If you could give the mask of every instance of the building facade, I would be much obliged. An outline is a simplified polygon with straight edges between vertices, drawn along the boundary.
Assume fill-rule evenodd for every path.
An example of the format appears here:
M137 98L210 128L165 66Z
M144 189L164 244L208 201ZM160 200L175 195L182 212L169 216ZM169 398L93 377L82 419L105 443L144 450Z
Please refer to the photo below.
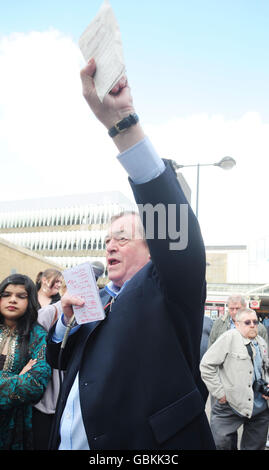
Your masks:
M87 261L92 262L101 261L106 269L105 250L105 238L108 224L112 216L126 210L136 210L136 204L117 191L76 195L4 202L0 202L0 238L3 242L0 248L1 276L5 276L12 272L19 272L30 273L44 269L38 266L55 265L62 270ZM225 300L231 292L243 293L250 300L256 300L263 299L259 309L265 308L269 314L269 287L267 283L269 278L269 237L250 245L220 246L206 246L208 299L207 306L207 314L212 313L212 317L222 314L225 309ZM107 280L104 273L103 283Z
M92 262L97 260L105 263L105 238L107 226L111 217L125 210L135 210L135 204L119 192L103 192L99 193L66 196L60 197L4 202L0 202L0 237L12 244L31 251L64 268L68 268L86 261Z

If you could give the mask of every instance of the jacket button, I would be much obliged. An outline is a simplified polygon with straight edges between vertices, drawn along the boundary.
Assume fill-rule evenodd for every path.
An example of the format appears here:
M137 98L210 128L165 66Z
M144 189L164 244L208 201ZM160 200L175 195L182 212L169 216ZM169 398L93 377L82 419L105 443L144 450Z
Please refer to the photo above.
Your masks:
M85 382L84 385L85 387L88 386L88 382Z

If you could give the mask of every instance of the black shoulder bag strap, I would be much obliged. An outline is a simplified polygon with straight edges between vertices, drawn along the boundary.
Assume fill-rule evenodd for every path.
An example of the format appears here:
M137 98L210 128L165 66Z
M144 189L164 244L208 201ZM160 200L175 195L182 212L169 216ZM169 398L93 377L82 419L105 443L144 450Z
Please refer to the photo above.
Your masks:
M251 358L252 364L253 362L253 353L252 348L250 343L246 344L247 349L249 354Z
M253 351L250 343L249 343L247 344L246 345L247 349L249 354L250 355L253 366L253 368L254 378L257 379L257 372L256 372L254 363L253 358Z

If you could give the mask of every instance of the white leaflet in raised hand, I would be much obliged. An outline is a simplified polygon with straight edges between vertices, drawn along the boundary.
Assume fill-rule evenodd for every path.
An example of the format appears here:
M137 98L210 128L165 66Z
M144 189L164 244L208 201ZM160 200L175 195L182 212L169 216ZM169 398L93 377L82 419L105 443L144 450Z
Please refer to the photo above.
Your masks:
M121 36L118 24L109 2L105 0L96 16L81 36L79 40L79 46L86 62L94 58L97 68L94 80L97 94L101 102L125 73L125 68Z
M90 263L86 262L72 268L65 270L63 274L69 294L79 297L85 301L84 305L81 307L77 306L73 306L73 309L77 323L82 324L104 319L105 315L103 307L100 299L99 292L92 267Z

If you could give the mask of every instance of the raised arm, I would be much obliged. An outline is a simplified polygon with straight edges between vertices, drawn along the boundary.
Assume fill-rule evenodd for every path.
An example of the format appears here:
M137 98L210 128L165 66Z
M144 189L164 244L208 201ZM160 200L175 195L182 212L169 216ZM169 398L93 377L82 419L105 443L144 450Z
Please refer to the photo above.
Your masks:
M139 123L116 135L113 139L120 153L119 159L130 176L132 189L136 200L139 206L152 212L159 207L161 220L158 227L155 225L153 238L151 226L146 233L152 259L158 271L163 284L169 291L169 297L177 299L182 296L185 304L190 300L192 310L195 303L195 310L199 309L204 300L205 272L205 250L198 223L171 168L165 169L163 162L151 146ZM93 79L96 68L93 58L81 72L83 94L92 111L99 120L108 130L123 118L135 112L131 93L126 77L120 80L114 89L107 95L102 104L97 96ZM148 214L146 219L151 220L153 214Z
M96 69L95 60L91 59L85 68L81 71L81 75L83 94L86 101L97 118L108 130L115 125L115 124L131 114L135 113L130 88L126 77L123 77L104 99L102 104L96 93L93 79ZM116 135L113 139L115 144L120 152L123 152L140 141L144 138L144 133L139 122L138 124L133 125L123 132Z

